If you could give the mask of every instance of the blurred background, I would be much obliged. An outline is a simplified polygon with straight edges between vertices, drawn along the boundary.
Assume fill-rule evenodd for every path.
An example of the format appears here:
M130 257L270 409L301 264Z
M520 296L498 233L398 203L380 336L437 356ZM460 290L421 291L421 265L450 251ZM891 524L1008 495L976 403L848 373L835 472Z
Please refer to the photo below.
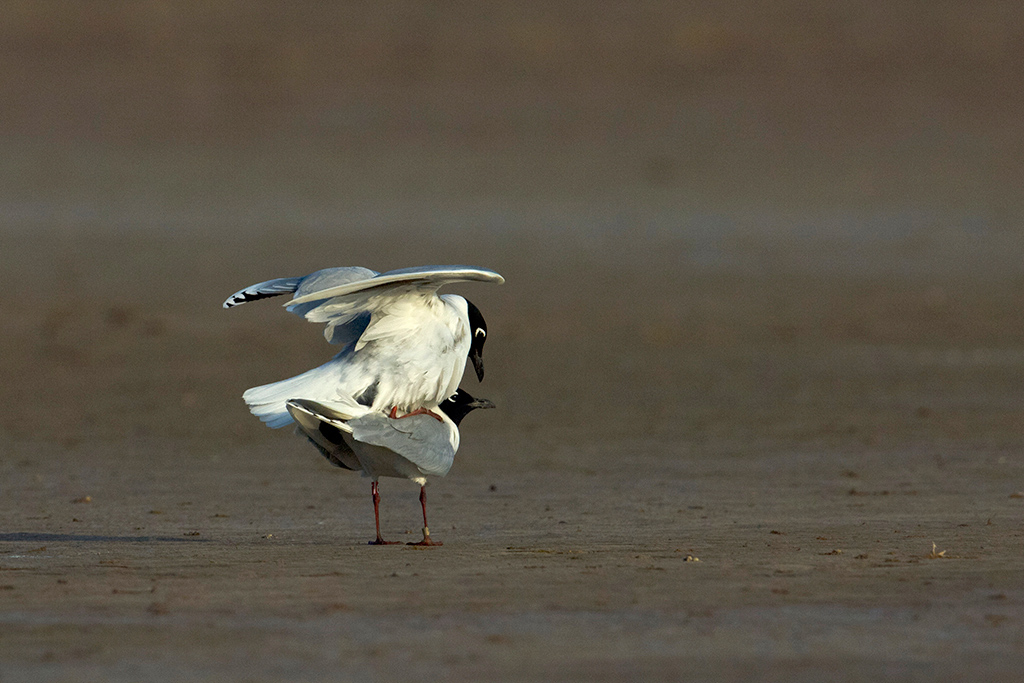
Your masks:
M34 2L11 0L0 8L0 197L8 405L2 428L10 438L60 439L72 446L90 437L158 434L264 439L237 397L244 388L299 372L331 355L314 330L268 304L227 312L218 307L226 295L250 283L333 265L363 265L382 270L419 263L471 263L499 269L510 282L503 288L465 288L490 318L492 373L480 392L505 405L504 439L559 422L575 439L619 429L607 416L629 416L623 434L644 430L697 443L718 435L787 434L878 442L908 415L948 416L939 433L954 434L983 376L1004 383L1007 367L1019 368L1021 227L1024 168L1024 8L1011 2L630 2L606 1L484 2ZM935 408L936 385L905 387L938 367L953 375L938 393L968 401L952 412ZM1012 431L1022 422L1014 407L1000 402L1000 424Z
M138 228L214 222L230 227L260 225L344 229L391 224L413 217L425 226L502 230L530 228L681 232L743 220L772 230L798 222L804 230L929 230L936 222L973 230L1013 230L1021 209L1024 10L1010 2L774 2L404 2L23 2L11 0L0 11L0 68L4 222L18 227L57 222Z

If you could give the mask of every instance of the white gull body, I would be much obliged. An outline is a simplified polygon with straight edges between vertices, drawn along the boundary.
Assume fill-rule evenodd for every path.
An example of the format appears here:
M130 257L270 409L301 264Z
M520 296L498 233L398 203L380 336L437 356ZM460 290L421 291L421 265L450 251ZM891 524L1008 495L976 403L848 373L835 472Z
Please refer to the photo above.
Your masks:
M229 297L224 306L228 308L253 300L294 292L294 298L286 304L287 309L313 322L325 323L325 336L330 343L342 345L342 350L327 363L292 378L249 389L242 395L251 412L272 428L281 427L294 421L285 404L291 399L298 398L329 403L355 401L374 411L396 410L403 414L419 409L432 410L458 389L475 331L470 329L469 305L463 297L451 294L438 295L437 290L445 284L464 281L504 282L502 276L488 269L460 266L429 266L397 270L381 274L365 268L329 268L301 278L281 278L253 285Z

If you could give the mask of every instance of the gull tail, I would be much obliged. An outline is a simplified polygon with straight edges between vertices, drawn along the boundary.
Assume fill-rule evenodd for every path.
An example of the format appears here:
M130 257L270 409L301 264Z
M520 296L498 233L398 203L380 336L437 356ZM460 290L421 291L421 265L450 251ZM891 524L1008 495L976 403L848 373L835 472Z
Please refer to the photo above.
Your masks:
M292 399L305 398L324 400L331 400L337 396L339 381L339 366L331 361L323 365L296 376L276 382L251 388L243 393L243 397L251 412L271 428L280 428L294 421L287 408L287 402Z
M249 302L266 298L295 292L302 281L303 277L291 277L289 278L278 278L253 285L245 288L230 296L223 304L223 308L229 308Z

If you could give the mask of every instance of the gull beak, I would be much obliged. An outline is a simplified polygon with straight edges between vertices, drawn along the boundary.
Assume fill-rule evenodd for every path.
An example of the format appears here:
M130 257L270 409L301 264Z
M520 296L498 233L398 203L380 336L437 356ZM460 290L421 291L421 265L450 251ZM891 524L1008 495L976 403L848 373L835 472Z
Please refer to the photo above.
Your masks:
M487 399L476 399L467 405L475 409L485 409L496 408L496 405L491 401Z
M482 381L484 377L484 369L481 350L477 349L474 349L470 351L469 357L472 362L479 381Z

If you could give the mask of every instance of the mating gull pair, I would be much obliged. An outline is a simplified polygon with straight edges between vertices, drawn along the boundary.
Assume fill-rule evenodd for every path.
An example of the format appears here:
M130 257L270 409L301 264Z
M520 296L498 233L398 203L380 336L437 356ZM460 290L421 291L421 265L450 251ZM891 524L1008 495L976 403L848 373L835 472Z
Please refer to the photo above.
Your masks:
M405 477L420 483L424 520L424 544L433 546L426 520L425 476L444 476L450 468L459 444L458 422L472 409L494 407L488 400L478 400L458 388L468 358L481 381L484 373L482 352L488 330L480 310L461 296L437 293L440 286L463 281L503 282L503 278L492 270L461 266L431 266L378 273L361 267L330 268L302 277L274 279L248 287L226 299L225 308L269 297L293 293L285 308L313 322L325 323L325 339L343 348L331 361L295 377L250 389L242 395L252 413L274 429L292 423L334 464L370 476L377 531L376 544L384 544L379 531L379 476Z

